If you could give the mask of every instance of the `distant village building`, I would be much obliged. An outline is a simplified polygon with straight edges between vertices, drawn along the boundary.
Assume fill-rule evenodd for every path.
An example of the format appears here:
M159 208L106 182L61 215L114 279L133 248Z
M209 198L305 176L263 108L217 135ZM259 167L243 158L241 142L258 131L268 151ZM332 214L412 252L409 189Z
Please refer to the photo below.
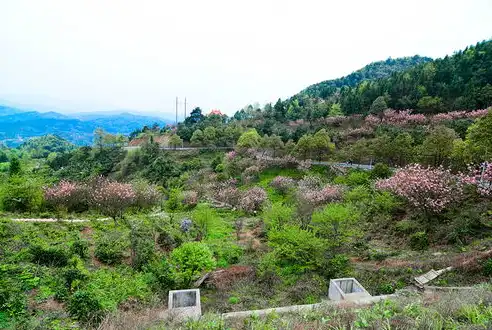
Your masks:
M208 115L210 116L211 115L217 115L221 116L224 114L218 109L212 109Z

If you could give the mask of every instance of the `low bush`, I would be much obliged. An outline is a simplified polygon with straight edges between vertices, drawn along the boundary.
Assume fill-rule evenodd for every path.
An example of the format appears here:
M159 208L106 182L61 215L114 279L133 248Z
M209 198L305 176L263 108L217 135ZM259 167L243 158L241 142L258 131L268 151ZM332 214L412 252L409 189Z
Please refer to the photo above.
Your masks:
M72 295L70 299L67 307L69 312L71 316L83 323L90 323L97 324L101 322L103 318L106 311L104 309L98 297L89 292L85 291L79 290Z
M166 258L163 258L159 260L155 260L150 264L149 264L143 268L146 272L151 274L151 282L154 288L162 292L166 292L166 291L174 288L175 284L175 273L173 268Z
M281 203L274 203L267 209L263 213L263 218L266 224L268 229L281 229L292 221L294 214L294 208L288 206Z
M381 163L376 163L373 169L371 170L370 175L371 179L385 179L390 177L392 173L392 172L388 165Z
M78 238L71 243L70 249L71 253L77 255L81 258L86 260L89 256L89 243L87 240Z
M243 252L242 248L230 241L225 241L221 239L214 240L210 240L205 242L210 248L214 256L217 261L217 267L226 267L229 265L238 263L240 257L242 256Z
M1 186L0 197L0 204L5 211L14 212L34 212L42 210L44 200L43 198L43 194L39 180L18 176L12 176L7 182L7 183Z
M176 278L183 287L188 287L192 281L197 279L203 272L212 270L216 267L216 262L210 249L206 244L197 242L188 242L173 250L170 257L171 263L174 267L174 271L176 272Z
M104 232L98 235L95 239L95 248L94 255L102 262L110 265L119 264L122 260L128 247L128 239L126 234L118 230L114 230L112 231Z
M345 180L346 184L353 187L361 185L366 185L369 183L371 175L369 172L365 171L353 170L355 171L350 171Z
M492 258L490 258L485 261L484 261L482 266L483 270L483 274L486 276L492 276Z
M410 247L414 250L426 250L429 246L429 241L428 236L426 232L421 231L415 233L410 236Z
M40 245L33 245L29 250L32 256L32 262L35 263L47 266L51 266L62 267L67 265L69 260L70 256L65 246L50 246L48 247Z

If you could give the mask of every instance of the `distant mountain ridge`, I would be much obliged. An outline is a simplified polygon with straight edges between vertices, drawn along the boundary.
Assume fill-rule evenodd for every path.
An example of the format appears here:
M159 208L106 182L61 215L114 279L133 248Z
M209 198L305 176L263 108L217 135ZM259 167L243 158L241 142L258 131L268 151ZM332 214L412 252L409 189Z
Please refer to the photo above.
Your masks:
M128 112L117 114L113 113L109 114L102 113L78 114L67 115L56 112L41 112L0 105L0 142L10 146L20 145L29 138L51 134L55 134L77 145L84 145L92 143L94 130L99 127L112 134L129 134L134 130L146 125L150 126L156 123L162 127L172 121L154 116L137 115Z

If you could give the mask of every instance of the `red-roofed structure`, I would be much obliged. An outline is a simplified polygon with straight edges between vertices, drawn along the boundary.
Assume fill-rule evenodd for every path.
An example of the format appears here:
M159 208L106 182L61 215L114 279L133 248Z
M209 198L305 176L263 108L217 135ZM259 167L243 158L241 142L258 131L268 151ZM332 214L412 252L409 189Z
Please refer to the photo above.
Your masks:
M217 115L221 116L224 114L218 109L212 109L209 114L210 115Z

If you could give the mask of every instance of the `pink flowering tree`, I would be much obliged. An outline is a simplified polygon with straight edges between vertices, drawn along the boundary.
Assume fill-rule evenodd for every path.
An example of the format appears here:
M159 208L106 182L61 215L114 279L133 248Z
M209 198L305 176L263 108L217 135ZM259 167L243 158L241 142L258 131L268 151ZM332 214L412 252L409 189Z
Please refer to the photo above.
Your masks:
M242 195L239 201L239 205L240 209L250 214L256 213L256 212L261 210L263 204L267 198L267 195L264 189L259 187L253 187L242 194Z
M277 176L270 182L270 186L275 189L278 193L282 194L286 194L287 193L292 189L293 189L295 185L295 181L291 178L282 176Z
M117 218L122 218L125 211L135 203L137 196L131 184L121 183L104 179L98 179L91 193L91 198L90 198L92 206L98 210L103 214L112 218L116 221Z
M375 185L377 189L389 191L407 200L409 204L426 212L436 214L441 212L453 203L460 201L463 194L463 189L462 185L456 176L450 173L450 171L442 168L428 168L417 164L413 164L400 169L390 178L377 181Z
M314 208L325 204L329 202L332 202L340 199L342 194L342 189L340 186L328 184L321 188L304 188L300 187L298 193L299 203L306 203L310 205Z
M76 206L82 203L86 200L86 192L87 190L85 185L78 183L63 180L58 183L52 186L44 189L44 197L48 205L51 206L60 213L68 211L72 209Z
M488 197L492 197L492 162L486 162L475 168L471 167L469 173L463 176L463 183L468 184L475 186L478 193L483 196Z

